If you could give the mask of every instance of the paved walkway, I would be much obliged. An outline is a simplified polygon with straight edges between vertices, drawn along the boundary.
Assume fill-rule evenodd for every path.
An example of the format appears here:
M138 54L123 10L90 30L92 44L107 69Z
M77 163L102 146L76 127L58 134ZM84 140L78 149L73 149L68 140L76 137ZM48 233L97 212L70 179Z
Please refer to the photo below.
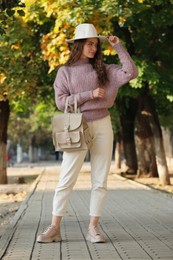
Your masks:
M103 244L92 244L85 240L89 218L88 215L88 210L90 195L90 187L89 168L85 167L80 174L68 206L66 214L62 223L62 235L63 241L60 243L42 244L36 243L37 234L43 231L50 223L51 218L52 202L54 191L58 178L59 167L45 167L43 172L37 179L32 186L31 191L10 224L0 241L0 259L7 260L80 260L95 260L99 259L106 260L130 259L133 260L150 259L173 260L173 197L168 194L150 189L144 186L125 179L114 174L109 174L109 191L100 224L101 229L107 239L107 243Z

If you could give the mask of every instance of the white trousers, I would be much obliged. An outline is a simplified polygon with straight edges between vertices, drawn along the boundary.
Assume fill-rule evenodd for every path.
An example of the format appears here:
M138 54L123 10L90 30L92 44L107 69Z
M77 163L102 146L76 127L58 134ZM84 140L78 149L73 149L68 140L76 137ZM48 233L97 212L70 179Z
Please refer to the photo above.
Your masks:
M105 118L93 121L88 123L90 130L91 135L93 139L93 144L90 150L91 170L91 187L90 210L90 216L100 216L103 206L107 190L107 178L110 168L112 156L113 136L112 126L110 116L105 117ZM55 190L53 201L53 209L52 214L55 216L63 216L72 190L76 182L79 173L83 164L87 151L75 152L64 152L63 159L61 167L59 183Z

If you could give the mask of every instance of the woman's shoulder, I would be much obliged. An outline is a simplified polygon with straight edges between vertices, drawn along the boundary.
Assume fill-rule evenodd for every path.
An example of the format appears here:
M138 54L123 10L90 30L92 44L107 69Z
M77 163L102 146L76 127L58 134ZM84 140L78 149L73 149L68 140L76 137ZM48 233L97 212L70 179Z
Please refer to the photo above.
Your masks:
M66 71L68 67L69 66L63 65L61 65L58 70L60 72Z
M67 71L67 66L64 65L60 66L57 70L56 76L56 80L60 80L65 79L67 78L68 70Z
M62 75L67 73L68 71L69 66L63 65L59 67L57 73L58 75Z

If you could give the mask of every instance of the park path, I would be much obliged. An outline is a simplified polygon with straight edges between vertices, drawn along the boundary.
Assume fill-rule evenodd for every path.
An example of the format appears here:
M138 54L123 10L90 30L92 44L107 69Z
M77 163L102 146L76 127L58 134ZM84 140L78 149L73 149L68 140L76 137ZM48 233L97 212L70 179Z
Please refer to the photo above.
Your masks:
M59 243L41 244L36 242L36 236L46 228L50 223L51 218L52 202L55 187L57 183L59 174L59 166L45 166L42 172L33 184L30 192L3 235L0 240L0 259L7 260L93 260L101 259L104 260L116 260L121 259L126 260L130 259L133 260L150 259L173 260L173 196L166 193L151 189L145 186L126 179L120 176L115 174L111 171L109 175L108 184L109 190L102 217L100 223L100 227L106 238L107 242L103 244L92 244L86 241L85 236L87 232L90 194L90 166L84 165L81 171L73 192L63 221L61 230L63 241Z

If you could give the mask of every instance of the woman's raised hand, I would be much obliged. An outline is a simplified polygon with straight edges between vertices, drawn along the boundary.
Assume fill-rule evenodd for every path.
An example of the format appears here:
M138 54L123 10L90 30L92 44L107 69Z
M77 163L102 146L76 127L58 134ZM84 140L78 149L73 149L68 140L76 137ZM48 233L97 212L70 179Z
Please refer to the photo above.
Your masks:
M116 36L107 36L107 39L112 46L119 42L120 41L118 37Z

